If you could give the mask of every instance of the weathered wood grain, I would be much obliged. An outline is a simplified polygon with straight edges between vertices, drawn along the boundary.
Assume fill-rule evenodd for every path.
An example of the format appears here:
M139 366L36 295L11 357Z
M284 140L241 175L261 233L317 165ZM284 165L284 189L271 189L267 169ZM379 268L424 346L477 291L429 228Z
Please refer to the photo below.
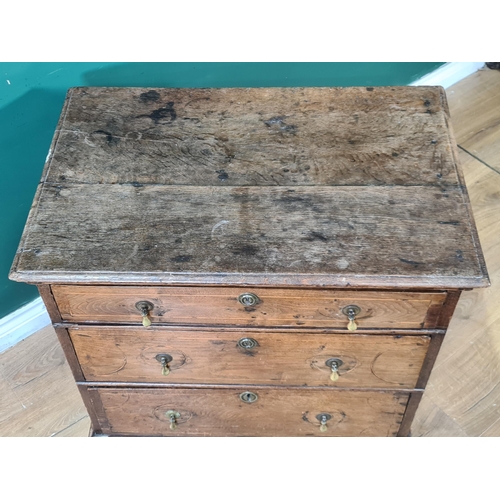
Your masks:
M486 286L488 282L468 210L468 201L453 148L443 90L435 87L394 88L304 89L133 89L87 88L71 90L55 144L11 273L11 279L30 282L94 282L315 285L374 287L381 286L455 288Z
M143 330L128 330L112 327L85 328L77 327L68 330L87 381L120 381L154 383L184 383L215 384L219 383L250 384L377 388L414 388L426 354L430 338L426 336L387 336L272 333L226 331L218 334L193 331ZM330 380L331 370L325 363L330 358L339 358L343 363L339 369L339 378L335 381ZM155 357L159 354L168 354L173 358L168 364L170 372L162 376L162 366ZM249 337L258 343L251 349L239 347L238 340Z
M105 415L101 424L104 430L109 425L111 435L180 436L394 436L398 431L408 398L408 393L398 392L350 392L331 389L272 389L251 387L250 390L259 396L255 403L243 403L238 396L246 389L109 389L105 388L88 390L98 392L103 404ZM181 413L176 430L171 430L165 413L170 410ZM320 432L316 415L327 412L331 415L326 432Z
M446 298L446 293L390 292L378 292L335 290L319 290L263 288L205 287L162 287L84 286L54 285L52 289L64 320L72 322L97 322L110 323L117 322L142 323L142 317L135 304L140 301L150 301L154 307L148 316L153 323L261 326L283 326L347 328L349 320L342 310L345 306L356 305L362 310L356 318L357 328L436 328L437 315L428 313L441 307ZM253 307L245 307L237 300L241 293L254 293L261 301Z
M298 284L378 285L390 279L393 286L409 286L399 276L411 279L414 286L477 286L485 284L466 218L461 191L454 188L443 194L440 188L368 187L235 188L205 187L70 185L61 188L47 185L40 203L40 210L21 251L18 270L12 277L26 280L88 282L97 279L112 281L132 281L192 282L192 276L202 276L206 282L220 283L229 282L240 283L252 278L264 284L270 279Z
M48 181L53 182L174 184L179 185L307 185L456 184L455 166L450 154L445 115L441 106L442 90L438 88L412 89L405 88L393 89L290 88L286 89L151 89L74 89L71 93L71 104L60 133L61 145L54 153ZM421 168L412 169L416 161Z

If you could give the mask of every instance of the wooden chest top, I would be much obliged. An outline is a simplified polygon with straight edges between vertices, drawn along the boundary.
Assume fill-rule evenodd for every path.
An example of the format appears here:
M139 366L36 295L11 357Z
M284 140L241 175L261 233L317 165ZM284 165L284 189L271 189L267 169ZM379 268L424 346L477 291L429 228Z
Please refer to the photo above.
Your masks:
M489 284L450 125L444 90L439 87L181 89L108 88L70 88L29 218L9 277L15 280L36 283L105 283L226 284L426 288L473 288Z

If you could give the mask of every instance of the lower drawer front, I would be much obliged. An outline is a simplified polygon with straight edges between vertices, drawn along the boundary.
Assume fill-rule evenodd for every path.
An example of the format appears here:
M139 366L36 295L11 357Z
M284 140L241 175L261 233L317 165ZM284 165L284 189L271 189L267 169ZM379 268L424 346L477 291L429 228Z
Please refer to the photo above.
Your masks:
M132 328L100 327L69 328L70 335L86 380L91 381L163 383L284 385L377 388L414 388L416 384L429 344L429 336L265 333L182 331L170 331L165 329L143 330ZM161 356L168 356L167 370L162 371ZM338 376L332 374L331 361Z
M90 388L91 399L100 399L102 407L98 413L103 432L113 435L171 436L396 436L409 398L409 393L392 392L345 391L332 389L266 389L248 387L248 389L237 388L187 389L172 388L166 389L130 389ZM248 392L256 396L256 401L250 403L242 400L252 399ZM326 425L322 427L321 422L322 417Z

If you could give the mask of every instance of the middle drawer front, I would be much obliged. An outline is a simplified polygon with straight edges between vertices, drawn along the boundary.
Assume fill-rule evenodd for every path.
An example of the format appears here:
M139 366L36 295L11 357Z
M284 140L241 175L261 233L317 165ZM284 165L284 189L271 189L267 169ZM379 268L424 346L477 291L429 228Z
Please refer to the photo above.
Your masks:
M130 327L78 327L68 329L86 381L121 382L213 384L254 384L378 388L414 388L416 384L430 341L428 336L359 335L343 334L248 333L235 331L209 332L186 330L171 331L161 328L147 330ZM336 370L339 378L331 375Z

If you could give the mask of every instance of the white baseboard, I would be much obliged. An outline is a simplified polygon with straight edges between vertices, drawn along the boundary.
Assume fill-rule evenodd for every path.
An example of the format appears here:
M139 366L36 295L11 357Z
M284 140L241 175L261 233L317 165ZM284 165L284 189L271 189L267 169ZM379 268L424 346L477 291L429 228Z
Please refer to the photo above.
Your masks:
M416 81L409 84L411 86L441 86L446 89L459 81L481 69L486 64L483 62L451 62L440 67L436 70L428 74Z
M0 320L0 353L6 350L27 337L32 334L51 323L49 316L41 298L39 298L22 307L10 314Z

